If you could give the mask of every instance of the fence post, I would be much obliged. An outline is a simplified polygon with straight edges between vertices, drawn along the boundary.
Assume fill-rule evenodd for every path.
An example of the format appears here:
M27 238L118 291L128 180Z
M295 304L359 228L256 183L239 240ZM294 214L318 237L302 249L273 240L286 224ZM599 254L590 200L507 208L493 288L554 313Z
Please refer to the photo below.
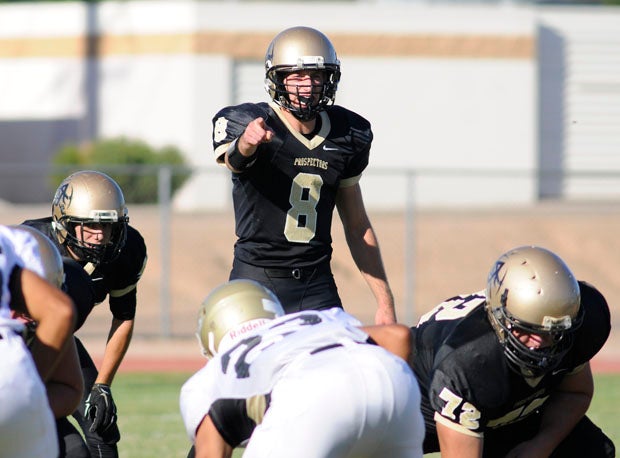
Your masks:
M406 189L405 212L405 229L404 233L405 259L404 279L405 287L405 316L404 323L410 326L414 324L415 314L414 294L415 292L415 230L414 226L415 212L415 172L410 170L406 172Z
M158 170L158 197L160 212L160 222L161 240L160 244L161 258L160 289L160 329L162 337L171 337L170 292L170 286L169 284L171 276L170 268L171 260L170 246L171 234L171 196L172 170L170 166L160 166Z

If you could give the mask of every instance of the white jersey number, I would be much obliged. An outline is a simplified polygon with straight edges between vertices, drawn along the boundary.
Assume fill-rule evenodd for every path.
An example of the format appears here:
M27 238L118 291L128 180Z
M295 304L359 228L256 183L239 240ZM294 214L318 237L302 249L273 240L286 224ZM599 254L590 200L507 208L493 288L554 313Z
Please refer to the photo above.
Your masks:
M288 319L281 319L264 333L254 335L241 340L229 350L222 355L221 360L222 373L226 374L230 367L234 368L236 378L241 379L250 377L250 368L252 364L261 354L265 350L271 347L288 335L297 331L306 326L311 326L316 325L322 322L321 317L315 314L310 313L306 314L298 314Z
M463 402L463 398L458 396L447 388L444 388L439 395L440 398L446 402L441 412L441 415L450 419L458 421L463 426L471 430L475 430L479 428L479 420L481 416L480 412L469 402Z
M300 173L293 179L289 199L291 207L287 213L286 222L284 230L284 234L289 242L308 243L316 235L317 217L317 212L316 208L320 197L320 191L323 184L322 177L316 174Z
M468 296L458 296L441 303L425 314L421 316L418 322L418 326L433 318L437 321L460 319L468 314L486 299L482 291L481 293L472 294Z

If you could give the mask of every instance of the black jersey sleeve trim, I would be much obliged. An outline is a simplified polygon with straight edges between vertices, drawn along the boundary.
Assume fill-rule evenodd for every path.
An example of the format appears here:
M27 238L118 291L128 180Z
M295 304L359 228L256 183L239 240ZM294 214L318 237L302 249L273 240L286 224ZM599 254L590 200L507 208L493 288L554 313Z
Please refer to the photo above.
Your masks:
M256 426L256 424L247 414L245 399L217 399L211 406L208 413L214 425L224 440L232 447L236 447L250 437Z

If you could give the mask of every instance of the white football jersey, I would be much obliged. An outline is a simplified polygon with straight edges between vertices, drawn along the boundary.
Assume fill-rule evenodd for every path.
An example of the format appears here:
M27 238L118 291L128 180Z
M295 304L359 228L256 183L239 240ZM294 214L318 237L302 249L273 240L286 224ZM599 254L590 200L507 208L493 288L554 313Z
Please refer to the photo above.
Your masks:
M45 279L45 268L42 261L39 246L35 237L26 231L17 228L0 225L0 237L10 241L18 263L22 267L32 271Z
M45 388L40 378L30 353L21 336L17 334L24 326L20 321L10 318L10 307L11 297L9 283L11 274L16 267L36 268L37 261L42 270L37 241L33 236L22 231L14 231L4 226L0 226L0 359L4 368L0 372L0 431L0 455L9 456L53 458L58 456L58 443L53 415L49 405Z
M11 296L9 288L9 282L11 273L16 266L20 265L17 257L14 251L11 239L7 237L1 229L4 229L4 226L0 226L0 318L8 319L10 315L9 305L11 300Z
M41 258L37 240L29 233L15 229L0 224L0 273L1 277L0 304L0 317L8 318L10 316L9 305L11 298L9 287L9 279L12 271L17 266L31 270L43 277L44 268Z
M322 311L310 310L282 316L247 334L227 351L219 354L185 383L181 391L180 406L189 437L193 440L197 426L208 412L212 403L217 399L232 398L249 398L256 395L270 393L281 372L294 362L310 355L313 351L336 344L343 345L356 345L367 341L369 336L359 328L361 322L338 307Z

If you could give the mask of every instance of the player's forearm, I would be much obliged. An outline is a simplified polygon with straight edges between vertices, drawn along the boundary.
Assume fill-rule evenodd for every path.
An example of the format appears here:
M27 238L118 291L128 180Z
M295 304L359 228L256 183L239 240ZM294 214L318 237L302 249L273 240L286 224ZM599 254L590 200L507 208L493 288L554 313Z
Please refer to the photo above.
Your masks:
M544 456L549 456L558 445L570 432L585 414L591 401L591 397L584 393L555 393L545 407L540 427L537 434L531 441L535 443L534 447L544 453Z
M66 347L66 343L65 334L52 322L47 321L39 324L37 331L30 347L33 359L42 380L46 382L56 367Z
M254 155L256 152L257 146L250 145L246 142L242 142L242 137L238 137L237 139L233 140L227 149L225 155L225 164L230 170L236 173L242 172L254 159Z
M56 418L61 418L72 414L77 407L82 397L84 384L74 340L70 339L69 346L63 355L58 365L50 377L50 379L46 384L47 393L50 406Z
M388 324L396 322L394 299L391 289L388 282L376 236L375 235L373 229L369 226L361 236L350 235L347 238L352 257L373 294L376 300L378 308L375 324Z
M389 286L387 280L374 277L372 275L361 272L366 282L369 286L377 302L377 311L375 317L375 324L389 324L396 323L396 315L393 295Z
M377 344L405 360L408 361L411 355L411 349L410 330L406 325L394 324L393 325L381 326L365 326L361 328L377 343Z
M362 231L346 232L346 239L353 259L357 267L361 271L374 293L376 289L379 294L378 300L382 295L384 300L392 299L391 292L387 284L387 278L383 264L378 242L372 227L370 225Z
M203 420L197 429L195 441L195 458L231 458L234 449L228 444L225 441L215 426L209 415L207 415Z
M47 394L51 410L55 418L61 418L69 416L76 410L82 397L83 391L73 386L62 383L50 382L46 385L47 390Z
M476 436L462 433L437 421L437 431L441 454L441 458L478 458L482 457L483 444L483 440L481 436Z
M384 273L380 277L365 271L361 271L361 273L376 299L378 306L387 310L394 310L394 298L390 287Z
M129 347L132 336L134 324L134 320L119 320L114 318L105 350L103 359L96 382L111 385L115 375Z
M70 298L59 290L53 287L35 274L28 271L23 271L22 280L24 287L24 297L28 316L37 322L35 337L31 345L32 356L43 381L47 381L66 349L72 334L75 322L75 311L73 303Z
M594 386L589 362L577 372L566 376L544 406L543 414L540 428L534 439L538 446L551 453L556 446L563 440L586 413L593 396Z
M339 189L336 201L337 209L342 222L347 243L353 259L376 299L378 308L375 318L375 324L390 324L396 321L393 295L389 286L380 251L377 237L365 210L359 184Z

